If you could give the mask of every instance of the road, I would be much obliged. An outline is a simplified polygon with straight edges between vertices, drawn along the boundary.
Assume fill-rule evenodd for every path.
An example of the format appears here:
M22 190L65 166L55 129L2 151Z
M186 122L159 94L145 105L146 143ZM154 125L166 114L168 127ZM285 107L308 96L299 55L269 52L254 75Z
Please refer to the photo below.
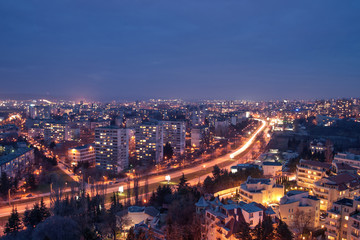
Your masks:
M148 178L148 183L149 187L154 184L159 185L165 182L165 176L170 175L172 180L181 177L183 173L187 177L189 184L194 185L198 183L203 181L207 176L211 175L211 171L214 165L222 165L227 162L226 166L221 167L229 168L237 162L234 160L229 162L229 160L233 159L251 149L257 137L266 127L266 122L260 119L256 119L261 122L261 125L241 147L237 149L233 152L222 156L207 162L203 164L192 167L185 169L178 170L169 174L163 173ZM39 201L39 198L36 199L29 199L29 201L22 203L13 203L13 206L4 206L0 208L0 218L6 217L10 215L14 205L19 213L23 213L27 208L31 208L35 203ZM127 184L124 182L120 182L120 183L108 186L107 191L108 193L115 192L119 192L119 186L124 186L124 193L127 189ZM50 204L49 193L41 194L47 206ZM139 187L145 187L145 180L139 180ZM150 193L153 190L149 188ZM68 188L65 192L70 190Z

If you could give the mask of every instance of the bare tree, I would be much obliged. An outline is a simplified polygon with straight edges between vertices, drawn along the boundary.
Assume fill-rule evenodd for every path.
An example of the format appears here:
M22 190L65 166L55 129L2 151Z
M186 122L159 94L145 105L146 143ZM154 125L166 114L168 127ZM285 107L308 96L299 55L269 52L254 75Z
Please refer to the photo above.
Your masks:
M325 161L331 163L333 158L333 150L332 145L333 145L331 141L329 140L331 139L327 139L326 141L325 148L326 146L325 153Z
M303 234L309 232L314 224L314 217L312 212L311 211L307 212L297 209L297 210L294 215L294 219L293 226L296 231L300 234Z

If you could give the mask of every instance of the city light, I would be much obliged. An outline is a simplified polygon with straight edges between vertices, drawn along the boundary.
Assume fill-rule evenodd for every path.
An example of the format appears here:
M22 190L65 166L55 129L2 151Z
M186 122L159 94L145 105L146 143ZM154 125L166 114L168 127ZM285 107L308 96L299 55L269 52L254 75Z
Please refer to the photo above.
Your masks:
M170 175L166 175L165 178L165 180L169 183L171 179Z

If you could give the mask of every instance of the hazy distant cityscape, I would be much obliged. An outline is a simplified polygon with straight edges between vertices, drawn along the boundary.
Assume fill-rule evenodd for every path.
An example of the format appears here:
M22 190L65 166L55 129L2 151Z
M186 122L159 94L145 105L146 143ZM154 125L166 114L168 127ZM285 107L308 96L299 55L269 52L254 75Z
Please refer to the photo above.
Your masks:
M288 100L265 102L212 100L192 102L175 99L171 100L153 99L147 101L119 102L58 101L44 99L28 100L0 100L0 195L0 217L4 239L44 239L46 235L51 239L263 239L269 236L280 239L299 238L311 239L324 237L328 239L348 238L354 239L359 228L357 208L360 204L360 178L358 174L360 167L360 103L358 98L308 101L294 101Z

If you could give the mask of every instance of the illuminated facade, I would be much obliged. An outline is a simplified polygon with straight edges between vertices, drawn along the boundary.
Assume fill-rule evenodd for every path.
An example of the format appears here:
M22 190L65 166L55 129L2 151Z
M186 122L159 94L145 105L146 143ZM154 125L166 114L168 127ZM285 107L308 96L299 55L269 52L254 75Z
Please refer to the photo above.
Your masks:
M58 142L65 141L69 139L69 132L70 128L67 122L57 121L49 121L44 123L44 137L45 141L54 141Z
M240 185L239 194L241 200L248 203L253 202L261 203L266 205L270 203L278 203L284 195L284 186L276 184L274 179L270 178L271 179L261 178L254 178L248 177L247 181Z
M29 117L32 119L50 119L51 115L51 110L50 106L44 106L40 105L30 104L29 107Z
M20 176L17 174L20 174L26 171L26 169L30 168L33 163L34 165L34 150L30 148L24 147L25 148L20 148L15 150L8 154L0 157L0 175L5 172L7 176L11 177Z
M95 128L95 157L96 167L102 169L117 172L119 172L128 166L129 162L129 139L127 129L121 128L114 126L110 126L106 127Z
M79 147L71 148L68 150L68 158L70 159L71 163L71 165L77 165L80 163L84 163L86 162L90 164L91 165L95 163L95 151L94 147L90 144L86 145L80 146Z
M163 160L163 147L164 143L163 138L163 126L156 123L148 123L137 126L135 131L136 155L136 159L139 161L158 163Z
M185 150L185 142L186 132L185 123L182 121L162 121L161 124L163 127L163 144L170 143L173 149L175 155L178 156L183 154Z
M323 177L326 176L326 172L330 170L332 164L319 162L317 161L313 161L301 159L297 167L296 178L297 176L297 186L312 189L314 185L315 182L319 180Z
M325 211L329 209L335 201L339 200L339 199L347 197L348 198L352 198L360 195L360 179L357 175L349 173L343 173L333 176L324 178L314 183L313 191L314 195L320 199L320 209Z
M295 190L287 192L285 196L280 200L279 209L281 220L285 222L288 226L293 227L295 223L295 216L298 211L301 211L308 216L311 217L312 227L316 228L320 226L320 220L319 222L320 214L320 199L314 196L310 196L308 191L297 191Z
M326 239L335 240L339 239L356 240L360 239L359 236L359 229L360 220L358 216L359 215L358 211L360 210L360 203L358 198L354 200L346 198L337 201L333 203L332 207L327 212L328 214L324 226L326 229L325 236L326 234Z

